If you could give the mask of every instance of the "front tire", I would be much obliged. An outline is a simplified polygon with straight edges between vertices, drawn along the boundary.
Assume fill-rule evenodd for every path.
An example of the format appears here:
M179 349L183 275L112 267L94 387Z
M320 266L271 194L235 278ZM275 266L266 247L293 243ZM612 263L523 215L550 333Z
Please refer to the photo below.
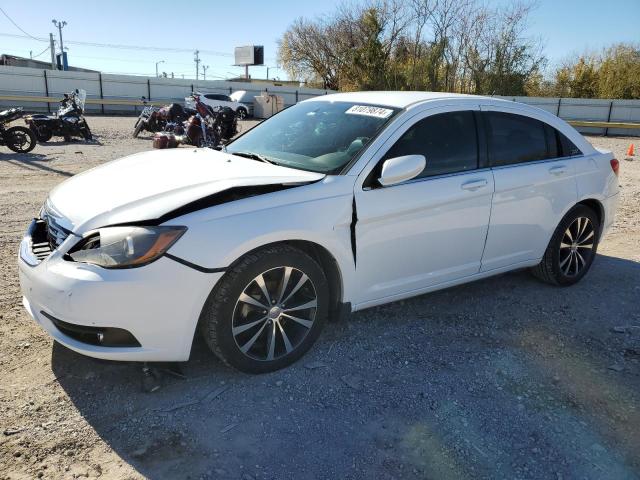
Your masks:
M239 120L245 120L248 115L248 113L246 109L241 107L239 108L238 109L236 115Z
M205 340L212 351L227 364L245 373L265 373L283 368L293 363L306 353L317 339L327 319L330 300L326 278L320 266L304 252L286 245L275 245L246 255L230 268L210 294L200 318L200 327Z
M93 137L90 129L88 125L85 122L85 125L82 131L83 139L84 137L85 141L89 141L92 140Z
M596 213L590 208L584 205L576 205L565 216L556 229L551 239L541 262L531 270L534 276L549 284L564 286L570 286L580 281L589 270L596 255L600 231L600 222Z
M145 122L139 119L135 126L133 133L133 138L137 138L138 136L144 128L145 126Z

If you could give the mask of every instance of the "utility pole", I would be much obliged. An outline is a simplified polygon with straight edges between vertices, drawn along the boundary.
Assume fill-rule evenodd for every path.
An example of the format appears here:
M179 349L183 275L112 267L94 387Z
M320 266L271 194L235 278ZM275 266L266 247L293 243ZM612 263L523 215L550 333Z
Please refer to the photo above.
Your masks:
M62 28L67 25L67 22L63 20L64 21L58 21L55 19L53 19L52 22L58 29L59 31L60 47L60 51L61 55L64 52L62 36Z
M158 65L162 63L166 63L165 62L164 60L160 60L162 61L155 62L156 77L160 76L158 74Z
M206 82L206 71L209 67L208 65L204 65L202 66L203 72L203 78Z
M199 50L195 50L194 55L194 61L196 65L196 80L200 79L199 78L199 65L201 61L199 57Z
M50 45L51 63L51 67L52 71L57 69L55 59L55 43L52 32L49 34L50 40Z

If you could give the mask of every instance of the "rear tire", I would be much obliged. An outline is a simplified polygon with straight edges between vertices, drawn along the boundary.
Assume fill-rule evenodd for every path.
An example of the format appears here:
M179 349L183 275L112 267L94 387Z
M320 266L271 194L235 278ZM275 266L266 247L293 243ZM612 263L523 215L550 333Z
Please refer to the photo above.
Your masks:
M32 130L26 127L18 126L9 128L5 132L6 144L8 148L17 153L27 153L33 150L36 144L36 137L32 131Z
M596 213L590 208L584 205L576 205L565 216L556 229L551 239L540 264L531 269L532 274L541 280L552 285L569 286L579 282L589 270L595 257L599 240L600 222Z
M275 245L247 254L231 267L211 292L203 309L200 320L200 328L204 338L211 350L225 363L241 371L249 373L265 373L283 368L293 363L306 353L317 339L326 322L330 302L328 285L322 269L315 261L305 253L287 245Z

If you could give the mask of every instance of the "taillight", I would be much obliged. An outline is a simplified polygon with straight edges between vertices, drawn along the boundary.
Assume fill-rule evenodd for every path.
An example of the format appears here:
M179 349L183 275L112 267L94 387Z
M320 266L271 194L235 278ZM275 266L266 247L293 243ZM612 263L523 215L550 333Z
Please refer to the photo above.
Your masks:
M613 159L610 161L611 167L615 175L618 176L619 172L619 162L617 159Z

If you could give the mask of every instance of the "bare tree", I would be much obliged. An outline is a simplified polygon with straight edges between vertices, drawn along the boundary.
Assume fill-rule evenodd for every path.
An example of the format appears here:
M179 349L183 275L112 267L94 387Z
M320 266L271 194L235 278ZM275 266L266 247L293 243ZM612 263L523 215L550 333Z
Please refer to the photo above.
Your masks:
M292 77L308 80L320 80L327 88L346 89L422 89L485 93L522 94L529 77L538 76L544 61L539 41L527 38L525 34L532 3L517 3L490 9L478 0L363 0L359 3L340 5L334 15L312 20L299 19L290 26L281 39L279 52L280 60Z

